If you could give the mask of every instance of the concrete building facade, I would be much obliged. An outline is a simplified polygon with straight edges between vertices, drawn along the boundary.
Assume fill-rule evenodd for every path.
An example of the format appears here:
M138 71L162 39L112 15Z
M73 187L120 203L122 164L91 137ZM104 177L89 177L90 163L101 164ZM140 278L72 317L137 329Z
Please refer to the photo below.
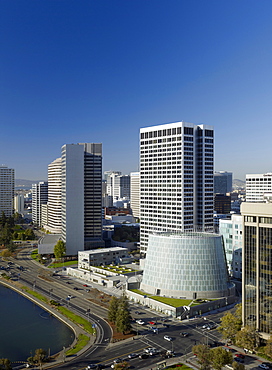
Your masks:
M61 200L62 192L62 163L61 158L58 158L48 165L48 219L47 228L51 233L60 234L61 232L61 223L62 219L61 215L62 209L62 198Z
M214 172L214 193L217 194L226 194L231 192L232 190L232 173L230 172L224 171Z
M267 173L263 174L247 174L246 177L246 202L265 202L264 195L264 194L268 193L272 193L272 173Z
M12 216L14 212L13 208L14 192L14 169L9 168L5 166L0 166L0 213L1 215L3 211L7 217L8 217Z
M131 172L130 175L131 182L130 187L130 208L131 206L133 216L138 219L140 218L140 173L138 172Z
M202 230L208 229L213 230L213 210L214 138L213 126L195 124L183 122L177 122L163 125L149 127L140 129L140 206L141 236L140 247L142 254L145 254L148 246L148 235L152 232L159 232L193 230L198 228Z
M40 182L36 184L32 184L32 219L33 223L39 226L42 226L42 205L47 204L48 198L48 182Z
M90 143L81 143L77 144L65 144L62 148L62 239L66 244L66 255L75 255L80 250L84 250L104 246L102 239L102 144Z

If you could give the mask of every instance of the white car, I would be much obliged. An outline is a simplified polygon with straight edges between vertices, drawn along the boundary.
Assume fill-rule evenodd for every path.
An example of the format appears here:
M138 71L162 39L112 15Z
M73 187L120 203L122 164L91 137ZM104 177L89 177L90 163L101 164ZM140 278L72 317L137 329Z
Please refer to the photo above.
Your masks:
M142 320L140 320L142 319L136 320L136 323L140 324L138 325L143 325L146 323Z
M68 295L67 298L70 299L72 298L72 295Z
M269 366L263 363L259 365L258 366L258 367L265 370L269 370Z
M168 341L172 341L173 340L170 336L166 335L165 334L164 339Z

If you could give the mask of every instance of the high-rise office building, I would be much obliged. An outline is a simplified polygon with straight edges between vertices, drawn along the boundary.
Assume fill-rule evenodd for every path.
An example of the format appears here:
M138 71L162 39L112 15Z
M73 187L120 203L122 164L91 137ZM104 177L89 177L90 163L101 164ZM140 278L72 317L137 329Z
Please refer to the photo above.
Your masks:
M148 244L148 235L152 232L167 232L191 230L195 229L204 230L213 230L213 212L214 136L213 126L199 125L183 122L177 122L163 125L149 127L140 129L140 190L141 252L145 254Z
M214 172L214 193L217 194L217 193L222 194L230 193L232 190L232 174L233 173L224 171Z
M268 339L272 330L272 302L271 298L272 290L272 279L271 281L272 272L272 203L257 203L243 202L241 205L241 211L243 218L243 257L242 274L243 290L242 294L243 326L250 326L260 333L261 336Z
M265 202L264 196L268 193L272 194L272 173L266 173L264 174L247 174L246 177L246 202Z
M130 189L130 206L132 210L133 216L136 218L140 218L140 173L138 172L131 172L130 175L131 182Z
M11 169L5 166L0 166L0 215L1 215L3 211L7 217L10 217L13 213L13 209L14 187L14 169Z
M81 143L77 144L67 144L62 147L62 239L66 244L66 255L75 255L80 250L92 249L96 247L104 246L102 239L102 144L90 143Z
M24 194L18 194L14 196L14 211L22 215L24 214Z
M60 234L61 232L61 218L62 202L61 198L62 184L62 171L61 158L58 158L48 165L48 221L47 228L51 233Z
M122 175L121 172L117 171L105 171L104 173L107 185L107 192L108 196L112 197L113 201L124 198L129 198L130 194L130 176L128 175Z
M42 226L42 205L47 204L48 198L48 182L40 182L36 184L32 184L32 219L33 223L39 225L37 226Z

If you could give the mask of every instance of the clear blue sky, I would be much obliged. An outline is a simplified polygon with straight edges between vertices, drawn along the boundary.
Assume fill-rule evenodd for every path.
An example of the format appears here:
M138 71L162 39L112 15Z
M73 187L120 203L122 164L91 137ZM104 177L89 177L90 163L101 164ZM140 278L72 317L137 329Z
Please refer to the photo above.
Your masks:
M61 146L66 143L89 142L103 142L103 170L120 170L125 174L138 169L138 144L139 128L148 126L184 120L188 122L212 124L215 129L215 170L233 171L235 178L244 179L246 173L261 173L272 171L272 20L272 0L64 0L0 0L0 163L16 169L16 178L36 180L47 178L47 165L60 155Z

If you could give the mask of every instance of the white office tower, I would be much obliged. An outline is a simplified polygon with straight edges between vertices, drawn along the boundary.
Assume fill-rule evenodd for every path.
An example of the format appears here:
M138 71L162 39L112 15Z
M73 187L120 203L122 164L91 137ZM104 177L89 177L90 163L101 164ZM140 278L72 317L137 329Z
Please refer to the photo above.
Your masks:
M217 194L224 194L232 192L232 173L230 172L224 171L214 172L214 193Z
M0 166L0 214L1 216L3 211L7 217L9 217L13 215L13 209L14 187L14 169L11 169L5 166Z
M265 195L270 194L272 193L272 173L267 173L265 174L247 174L246 177L246 202L265 202Z
M14 211L22 215L24 214L24 194L17 194L16 196L15 194L14 201Z
M102 144L88 143L81 143L77 144L67 144L62 147L62 239L66 244L66 255L76 255L79 250L86 250L104 246L102 239Z
M104 178L106 181L106 191L108 195L109 196L113 198L114 192L114 181L117 176L121 175L121 172L119 171L115 171L109 170L104 172Z
M133 216L136 218L140 218L140 173L138 172L131 172L130 175L131 182L130 189L130 206L132 210Z
M61 224L62 216L61 218L62 206L61 194L62 190L62 173L61 158L58 158L48 165L48 199L47 216L48 222L46 228L52 233L57 234L61 234Z
M141 224L140 247L142 253L146 253L148 242L148 235L153 232L167 232L191 230L199 230L204 231L213 230L213 182L214 164L213 155L214 149L213 126L199 125L183 122L177 122L163 125L149 127L140 129L140 220Z
M48 198L48 182L40 182L36 184L32 184L32 219L33 223L39 226L42 226L42 206L43 204L47 204Z
M121 172L113 171L106 171L104 172L106 183L107 181L107 192L108 196L112 197L113 201L124 198L129 198L130 194L130 176L128 175L121 175Z

